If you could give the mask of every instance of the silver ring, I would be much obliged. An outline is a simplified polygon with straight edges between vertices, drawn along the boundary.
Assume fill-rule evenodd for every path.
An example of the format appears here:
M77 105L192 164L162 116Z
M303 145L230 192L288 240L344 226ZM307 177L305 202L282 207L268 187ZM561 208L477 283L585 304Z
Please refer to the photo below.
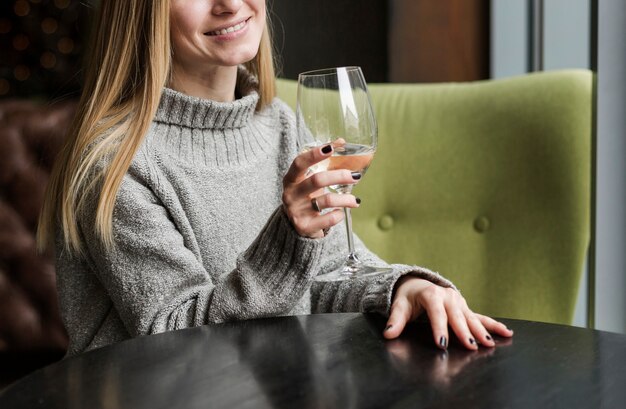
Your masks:
M317 198L313 198L312 200L311 198L311 203L313 210L319 213L321 213L322 210L321 210L317 201Z

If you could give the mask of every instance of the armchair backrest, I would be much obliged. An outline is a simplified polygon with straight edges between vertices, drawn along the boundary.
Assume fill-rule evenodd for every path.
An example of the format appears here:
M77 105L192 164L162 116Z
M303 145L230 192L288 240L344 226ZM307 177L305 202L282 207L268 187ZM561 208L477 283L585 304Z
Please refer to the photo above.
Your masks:
M21 362L23 369L31 365L31 369L63 356L68 342L58 309L54 260L52 254L37 254L35 247L35 231L48 177L55 157L60 149L67 129L76 109L76 103L72 101L45 104L30 100L1 100L0 105L0 353L39 352L28 358L29 363Z
M562 323L571 323L589 239L592 73L585 70L563 70L529 74L513 78L465 83L421 84L370 84L370 91L379 126L379 148L370 170L354 191L364 202L353 214L355 230L370 248L387 261L428 266L454 281L475 311L496 316ZM295 108L296 86L294 81L278 80L279 97Z

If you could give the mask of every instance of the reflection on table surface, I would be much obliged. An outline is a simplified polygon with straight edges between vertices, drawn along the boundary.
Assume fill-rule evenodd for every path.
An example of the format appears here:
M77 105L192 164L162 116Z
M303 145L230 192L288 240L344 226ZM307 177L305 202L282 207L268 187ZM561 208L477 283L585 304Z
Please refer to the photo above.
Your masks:
M563 326L511 320L503 321L517 332L513 339L497 339L498 348L467 351L453 341L447 353L436 349L427 323L413 323L398 340L386 341L380 336L385 323L381 316L362 314L322 314L308 316L275 318L207 326L136 339L74 357L44 369L17 383L0 395L0 407L91 408L337 408L426 407L503 408L561 407L618 408L626 401L626 336Z

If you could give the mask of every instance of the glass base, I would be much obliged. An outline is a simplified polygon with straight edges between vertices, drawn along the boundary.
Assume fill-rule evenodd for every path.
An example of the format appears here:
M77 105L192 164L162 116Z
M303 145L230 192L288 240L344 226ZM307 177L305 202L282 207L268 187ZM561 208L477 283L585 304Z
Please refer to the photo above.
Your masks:
M353 280L367 277L371 277L381 275L393 273L393 268L383 267L379 267L363 265L353 266L347 265L342 268L325 274L314 277L314 281L327 282L331 282Z

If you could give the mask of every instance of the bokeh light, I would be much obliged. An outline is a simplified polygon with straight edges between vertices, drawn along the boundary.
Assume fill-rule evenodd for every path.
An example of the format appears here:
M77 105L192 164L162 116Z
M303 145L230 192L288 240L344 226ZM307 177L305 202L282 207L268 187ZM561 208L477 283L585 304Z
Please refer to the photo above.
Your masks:
M65 98L71 96L77 97L80 90L82 77L83 47L91 29L91 18L98 0L0 0L0 97L5 98Z
M14 11L16 15L22 17L27 16L30 12L30 4L25 0L17 0L14 5Z

